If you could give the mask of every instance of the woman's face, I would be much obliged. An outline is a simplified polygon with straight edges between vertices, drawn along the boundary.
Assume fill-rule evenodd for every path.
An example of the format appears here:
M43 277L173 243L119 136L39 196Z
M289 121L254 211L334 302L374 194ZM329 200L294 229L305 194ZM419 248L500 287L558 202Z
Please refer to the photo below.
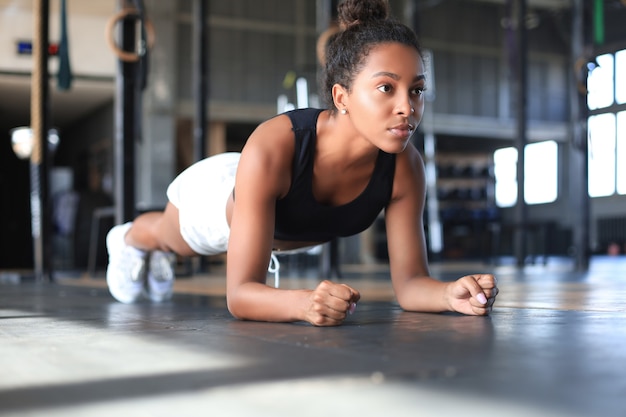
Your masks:
M386 43L373 48L370 52L360 73L355 77L351 91L348 95L345 104L355 128L364 138L383 151L390 153L398 153L404 150L412 134L420 122L423 114L425 81L422 59L414 48L398 43Z

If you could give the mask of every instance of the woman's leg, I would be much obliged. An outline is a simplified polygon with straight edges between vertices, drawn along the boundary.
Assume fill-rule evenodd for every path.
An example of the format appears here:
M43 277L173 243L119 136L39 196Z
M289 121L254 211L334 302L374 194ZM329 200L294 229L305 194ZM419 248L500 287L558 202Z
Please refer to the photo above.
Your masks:
M139 216L133 221L132 226L126 235L125 240L126 244L142 250L149 251L157 250L169 252L170 251L182 256L193 256L197 255L184 240L180 232L179 217L179 212L175 205L168 202L164 212L148 212Z

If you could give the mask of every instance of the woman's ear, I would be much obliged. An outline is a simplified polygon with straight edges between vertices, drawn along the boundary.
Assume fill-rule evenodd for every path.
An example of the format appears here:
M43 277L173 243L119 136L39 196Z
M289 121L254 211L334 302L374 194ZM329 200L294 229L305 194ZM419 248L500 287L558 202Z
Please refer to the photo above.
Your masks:
M339 110L343 109L348 108L348 94L345 88L339 84L334 84L332 88L332 96L335 107Z

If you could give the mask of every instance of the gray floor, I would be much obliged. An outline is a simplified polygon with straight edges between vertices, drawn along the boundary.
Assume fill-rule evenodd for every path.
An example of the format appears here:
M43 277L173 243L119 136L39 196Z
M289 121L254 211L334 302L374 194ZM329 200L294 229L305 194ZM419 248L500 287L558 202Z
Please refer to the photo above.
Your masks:
M115 303L104 288L27 282L0 284L0 416L185 416L200 415L253 416L583 416L626 417L626 261L620 258L595 260L588 274L573 272L566 266L529 267L522 271L511 268L496 268L502 293L491 317L469 317L452 314L419 314L402 312L393 301L363 300L345 324L337 328L316 328L309 325L242 322L229 317L223 296L178 293L170 303L127 305ZM459 275L459 270L436 269L444 279Z

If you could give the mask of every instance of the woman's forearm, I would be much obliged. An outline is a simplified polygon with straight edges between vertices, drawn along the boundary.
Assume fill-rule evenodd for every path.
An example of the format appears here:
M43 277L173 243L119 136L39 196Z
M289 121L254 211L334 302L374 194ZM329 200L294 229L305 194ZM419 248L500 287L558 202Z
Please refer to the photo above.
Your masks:
M424 312L442 312L450 310L449 304L446 298L446 289L447 283L442 282L430 277L416 277L410 278L405 281L399 286L395 290L399 304L405 311Z
M244 320L279 322L288 322L304 320L304 311L311 290L289 290L273 288L261 283L253 282L249 282L240 285L233 289L229 289L227 293L227 302L229 310L233 316L239 319Z

